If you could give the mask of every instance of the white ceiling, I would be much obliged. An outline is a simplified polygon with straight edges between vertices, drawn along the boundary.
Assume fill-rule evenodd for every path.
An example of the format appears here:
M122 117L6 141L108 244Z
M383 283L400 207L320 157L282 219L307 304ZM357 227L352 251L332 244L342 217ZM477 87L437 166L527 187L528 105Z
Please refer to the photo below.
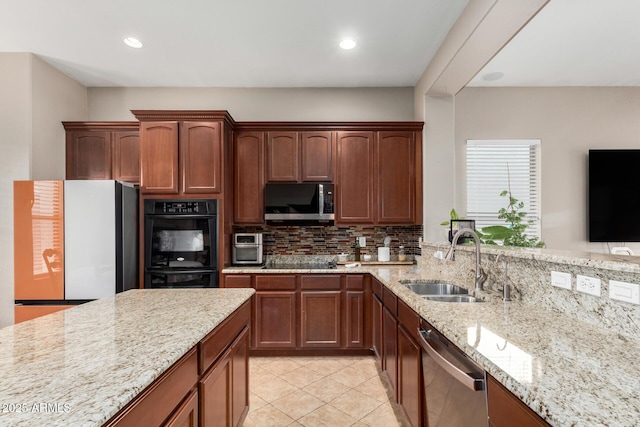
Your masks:
M551 0L478 74L468 86L640 86L640 0ZM495 81L486 81L481 77L494 72L504 73L504 77Z
M5 0L0 15L0 52L32 52L88 87L121 86L258 87L347 87L414 86L468 0L187 0L179 1L157 0ZM339 49L338 42L345 36L354 37L360 44L350 52ZM124 36L137 36L146 46L136 51L121 42Z

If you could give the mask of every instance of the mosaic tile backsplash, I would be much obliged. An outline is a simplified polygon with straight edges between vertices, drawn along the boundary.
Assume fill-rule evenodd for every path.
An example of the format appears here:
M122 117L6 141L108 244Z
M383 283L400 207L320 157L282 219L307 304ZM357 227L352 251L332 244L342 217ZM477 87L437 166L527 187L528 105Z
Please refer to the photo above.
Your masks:
M355 237L366 237L366 247L361 250L361 254L372 254L375 260L377 256L377 247L384 246L383 241L388 235L391 239L391 258L397 257L399 245L404 245L407 256L419 254L419 246L418 241L422 234L422 225L408 226L354 226L350 227L328 226L317 226L265 225L263 226L249 226L235 227L234 232L263 233L263 251L265 255L335 255L341 253L354 254L355 242Z

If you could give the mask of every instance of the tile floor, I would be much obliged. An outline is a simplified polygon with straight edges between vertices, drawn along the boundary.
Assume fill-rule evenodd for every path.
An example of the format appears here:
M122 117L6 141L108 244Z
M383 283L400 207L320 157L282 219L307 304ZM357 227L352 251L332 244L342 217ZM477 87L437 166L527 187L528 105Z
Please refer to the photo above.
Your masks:
M389 427L405 425L399 409L393 400L386 382L383 378L374 357L344 357L250 357L250 410L244 423L244 427L325 426L330 427L353 426Z

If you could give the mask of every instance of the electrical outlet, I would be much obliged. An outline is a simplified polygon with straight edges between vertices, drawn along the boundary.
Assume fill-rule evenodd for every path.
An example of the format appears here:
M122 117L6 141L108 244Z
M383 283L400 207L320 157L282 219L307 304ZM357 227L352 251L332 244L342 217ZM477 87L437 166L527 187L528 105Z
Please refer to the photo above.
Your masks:
M576 287L577 291L585 293L599 297L601 294L601 280L597 278L589 277L590 276L577 275L576 282Z
M569 273L560 272L552 271L551 274L551 284L556 287L559 287L565 289L571 290L572 286L571 284L572 280L572 275Z
M366 237L358 237L359 241L359 246L362 247L366 247Z
M640 305L640 285L631 283L609 280L609 297L617 300L631 303Z

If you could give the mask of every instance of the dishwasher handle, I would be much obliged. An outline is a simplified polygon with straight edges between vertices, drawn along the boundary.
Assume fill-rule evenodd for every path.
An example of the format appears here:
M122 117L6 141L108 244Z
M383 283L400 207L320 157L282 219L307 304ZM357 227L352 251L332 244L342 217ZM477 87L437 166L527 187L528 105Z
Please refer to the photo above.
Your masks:
M480 391L485 389L485 383L484 378L475 378L469 375L468 373L461 370L450 362L437 351L428 341L431 339L436 339L446 346L446 343L442 342L431 330L426 331L422 328L418 328L418 334L421 341L423 349L432 357L433 361L453 377L460 383L471 390L476 391Z

